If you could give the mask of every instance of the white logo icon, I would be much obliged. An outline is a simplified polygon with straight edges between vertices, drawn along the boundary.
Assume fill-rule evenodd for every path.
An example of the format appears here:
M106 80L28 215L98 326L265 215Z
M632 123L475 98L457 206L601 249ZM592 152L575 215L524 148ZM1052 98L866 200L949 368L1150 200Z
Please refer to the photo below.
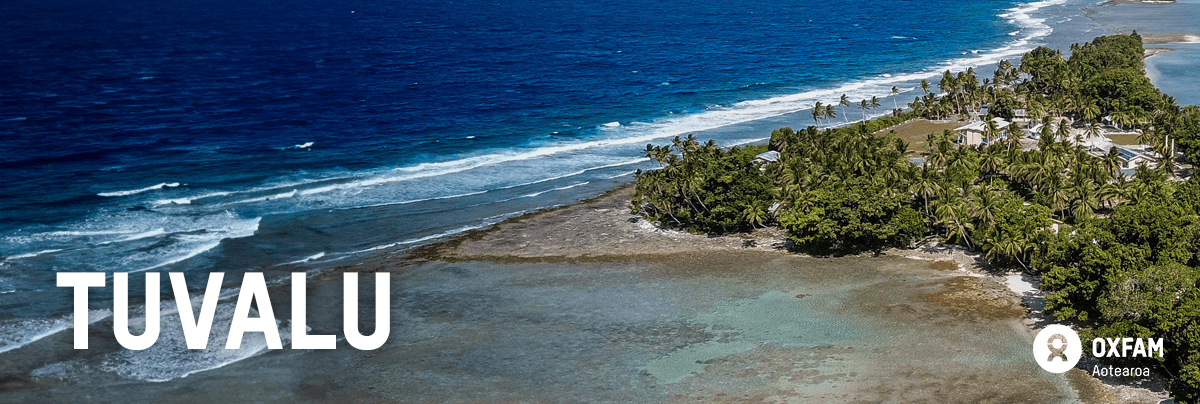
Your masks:
M1075 366L1082 355L1082 345L1076 332L1064 325L1055 324L1048 326L1038 333L1033 344L1033 355L1038 364L1045 370L1052 373L1063 373Z

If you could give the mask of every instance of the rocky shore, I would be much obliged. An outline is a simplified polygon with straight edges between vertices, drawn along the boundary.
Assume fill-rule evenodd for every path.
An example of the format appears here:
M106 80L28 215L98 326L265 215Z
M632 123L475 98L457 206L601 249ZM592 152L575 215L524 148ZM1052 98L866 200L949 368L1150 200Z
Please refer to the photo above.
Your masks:
M775 257L808 257L790 250L790 244L784 231L773 226L748 233L717 236L689 233L657 226L630 212L629 203L632 185L626 185L595 198L572 205L525 215L454 239L422 247L412 252L406 259L416 261L523 263L590 262L653 262L676 266L697 260L705 261L704 269L720 271L751 254L760 259ZM929 267L940 270L941 288L921 296L922 300L948 308L961 315L986 318L1013 318L1013 330L1031 342L1037 330L1053 322L1040 313L1045 303L1036 278L1013 269L991 267L983 257L964 248L927 239L913 249L890 249L857 257L828 258L838 260L887 256L926 261ZM1066 375L1066 380L1083 402L1157 403L1166 398L1164 381L1158 379L1131 384L1112 378L1100 380L1077 368Z

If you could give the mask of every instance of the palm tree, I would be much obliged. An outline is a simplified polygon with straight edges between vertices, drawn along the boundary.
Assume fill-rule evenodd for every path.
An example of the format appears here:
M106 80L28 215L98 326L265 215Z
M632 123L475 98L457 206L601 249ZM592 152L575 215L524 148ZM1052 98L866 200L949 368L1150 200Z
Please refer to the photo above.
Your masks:
M1116 201L1120 200L1123 196L1125 191L1125 184L1124 177L1118 177L1117 182L1108 183L1104 184L1098 191L1099 202L1104 204L1110 208L1114 207Z
M863 112L863 117L862 121L866 121L866 110L870 108L870 105L866 99L864 99L860 102L859 107Z
M873 110L880 107L881 105L877 96L872 96L871 101L871 106L872 110Z
M1099 107L1093 103L1089 103L1080 110L1081 114L1086 120L1091 121L1095 121L1099 117L1100 111Z
M993 226L1002 204L1000 196L991 190L980 187L977 192L970 210L971 217L981 220L981 224L984 224L989 227Z
M957 97L953 97L957 93L960 86L954 75L953 76L949 70L946 70L938 84L940 92L947 94L947 96L952 96L956 105L955 112L957 113L961 111L961 105L959 105Z
M825 110L823 114L823 116L827 119L832 119L837 117L837 113L833 104L829 104L825 106Z
M936 144L932 146L927 162L934 167L937 168L945 167L948 163L951 151L951 144L947 141L943 140L939 140Z
M910 192L917 196L923 198L926 215L929 215L929 197L936 195L942 190L933 174L936 173L927 166L921 169L915 179L910 188Z
M821 102L817 101L814 106L811 112L813 118L817 125L821 124L820 123L819 119L824 113L824 108Z
M763 208L761 203L753 203L748 205L742 213L742 219L749 223L753 228L757 228L762 225L768 216L765 208Z
M898 87L894 86L891 89L891 95L893 99L894 105L894 110L898 110L899 109L897 103L897 97L896 97L899 93Z
M1097 122L1093 121L1094 122L1089 123L1086 132L1088 139L1091 139L1100 137L1100 126Z
M1109 148L1109 151L1103 159L1103 164L1109 173L1111 177L1118 177L1121 164L1120 159L1119 150L1116 146Z
M988 148L981 156L980 165L980 169L989 177L989 184L1001 170L1004 165L1004 158L998 153L994 152L992 148Z
M1023 136L1023 131L1017 123L1014 122L1009 125L1007 129L1008 133L1008 141L1010 150L1015 149L1019 149L1021 146L1021 139Z
M947 241L957 239L963 240L968 248L973 248L970 241L969 234L974 227L969 218L965 204L960 201L943 203L937 208L938 224L945 226L947 229Z
M851 103L846 94L842 94L839 101L839 105L841 105L843 110L842 113L845 123L848 123L847 118L848 114L846 113L845 108L850 106Z
M994 138L999 134L1000 130L995 120L990 119L985 121L985 131L984 135L988 140L990 144L995 140Z
M1051 208L1061 212L1060 218L1065 218L1066 214L1066 210L1069 206L1070 196L1065 187L1060 184L1051 187L1048 195L1051 204ZM1061 179L1062 177L1055 176L1054 179Z
M1168 178L1174 175L1177 169L1177 165L1175 159L1169 156L1161 159L1160 160L1159 168L1161 172L1165 173ZM1164 157L1165 155L1168 153L1164 153Z
M1025 255L1036 246L1024 236L1015 236L1007 233L1000 236L998 240L992 245L984 248L988 248L987 256L990 261L994 260L1000 256L1006 256L1011 257L1019 263L1024 269L1029 270L1028 266L1021 260L1021 256Z
M927 79L923 79L920 84L920 86L923 92L928 93L930 92L930 84Z
M1076 197L1072 202L1072 214L1076 219L1076 224L1091 217L1099 206L1099 197L1093 182L1089 180L1075 188Z
M1124 126L1128 125L1131 126L1136 123L1136 119L1130 114L1124 111L1116 111L1111 114L1112 122L1120 129L1124 129Z

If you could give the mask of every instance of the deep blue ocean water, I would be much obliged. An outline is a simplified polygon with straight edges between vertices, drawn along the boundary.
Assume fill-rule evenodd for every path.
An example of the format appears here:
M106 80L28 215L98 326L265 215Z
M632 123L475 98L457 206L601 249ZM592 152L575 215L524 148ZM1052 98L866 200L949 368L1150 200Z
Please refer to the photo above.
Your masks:
M1054 26L1072 16L1042 16L1065 9L1065 0L1039 2L999 1L706 0L684 4L664 1L379 1L141 1L11 0L0 3L0 242L0 315L41 319L69 312L69 291L53 287L56 271L264 271L286 264L348 263L368 252L395 251L523 213L592 196L632 179L633 170L650 167L641 152L646 144L698 131L726 146L764 140L776 122L799 127L813 123L807 112L814 101L833 102L844 92L853 100L888 95L893 85L902 91L898 101L886 97L875 116L920 94L917 83L944 70L989 65L1041 45ZM0 339L0 352L24 344L39 326ZM861 118L864 111L849 109L833 124Z

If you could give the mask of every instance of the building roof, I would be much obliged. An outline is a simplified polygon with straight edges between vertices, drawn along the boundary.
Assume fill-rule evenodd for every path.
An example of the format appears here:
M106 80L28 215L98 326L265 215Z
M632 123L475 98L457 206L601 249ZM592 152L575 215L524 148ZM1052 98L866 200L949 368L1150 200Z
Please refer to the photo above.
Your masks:
M961 130L965 130L982 131L986 124L982 121L975 121L966 125L959 127L954 130L958 131Z
M1120 159L1126 161L1130 161L1136 158L1147 158L1146 156L1124 147L1118 147L1118 154Z
M956 131L961 130L965 130L984 131L986 127L986 121L975 121L968 124L955 129ZM996 122L997 128L1004 131L1010 123L1005 120L996 116L992 121Z
M775 151L769 151L759 154L754 158L763 160L767 162L774 162L778 160L780 156L779 152Z

